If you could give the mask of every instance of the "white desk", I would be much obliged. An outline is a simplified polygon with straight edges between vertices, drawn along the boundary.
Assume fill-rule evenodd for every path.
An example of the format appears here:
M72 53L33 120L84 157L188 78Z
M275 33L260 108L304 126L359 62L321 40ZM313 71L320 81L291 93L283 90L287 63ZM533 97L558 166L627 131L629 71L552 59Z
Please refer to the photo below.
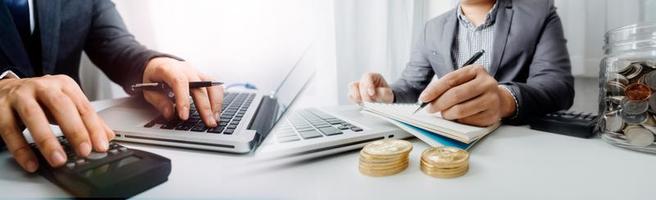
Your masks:
M582 139L529 130L525 127L503 126L474 148L471 157L471 169L465 176L454 179L437 179L424 175L418 168L419 154L428 146L413 138L414 148L411 154L411 163L408 169L394 176L374 178L361 175L357 169L358 153L354 151L325 158L253 171L252 156L245 156L144 145L130 144L125 146L150 151L170 158L174 166L167 182L141 194L136 198L175 198L202 197L265 199L593 199L653 199L654 181L656 177L656 156L629 151L613 147L598 139ZM24 173L6 151L0 154L0 198L29 197L68 197L66 193L40 176ZM97 109L108 106L112 101L93 102Z

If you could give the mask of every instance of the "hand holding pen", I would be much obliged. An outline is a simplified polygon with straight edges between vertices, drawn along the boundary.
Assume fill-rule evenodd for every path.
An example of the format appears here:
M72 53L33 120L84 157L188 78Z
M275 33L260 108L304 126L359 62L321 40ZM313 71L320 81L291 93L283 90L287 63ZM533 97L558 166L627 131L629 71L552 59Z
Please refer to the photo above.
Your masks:
M468 60L463 64L463 67L474 64L478 59L480 59L485 52L486 51L482 50L476 53ZM420 110L427 106L430 102L434 99L431 99L431 101L422 101L421 105L413 112L416 113Z
M154 83L141 83L135 84L131 86L131 90L134 92L139 92L144 90L153 91L157 91L164 92L170 98L174 98L175 96L172 90L167 84L160 82L156 82ZM189 82L189 89L203 88L207 87L218 86L223 85L223 82L201 81L192 81L194 82ZM191 96L191 91L190 94Z
M178 119L181 120L188 120L191 115L191 106L195 107L201 119L207 127L215 127L218 125L217 120L221 110L224 92L223 86L199 87L194 88L193 83L198 81L209 82L216 80L215 78L195 70L191 64L186 62L164 57L160 57L150 60L145 70L141 82L146 83L158 83L158 85L142 88L136 87L135 90L141 90L143 94L144 99L152 105L156 109L168 120ZM156 90L151 87L157 87L161 88ZM168 90L163 92L159 89Z
M515 111L515 102L512 94L507 87L499 84L493 76L488 73L484 66L477 64L471 64L481 57L484 51L476 53L462 68L445 75L439 79L433 80L420 95L419 99L423 106L419 110L424 107L428 113L433 113L440 112L443 118L477 126L487 126L499 122L501 118L511 116Z

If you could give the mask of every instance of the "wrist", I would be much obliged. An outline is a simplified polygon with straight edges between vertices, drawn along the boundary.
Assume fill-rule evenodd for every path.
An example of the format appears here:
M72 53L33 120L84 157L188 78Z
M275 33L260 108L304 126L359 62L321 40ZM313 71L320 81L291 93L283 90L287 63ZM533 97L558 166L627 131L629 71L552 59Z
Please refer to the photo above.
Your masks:
M146 65L146 69L153 67L158 67L163 65L166 63L171 62L171 60L175 60L167 57L156 57L151 59L150 59Z
M145 68L144 71L142 79L143 82L148 82L148 74L151 74L157 70L157 68L159 68L166 65L168 63L174 61L178 61L176 60L171 58L165 57L157 57L150 59L147 63Z
M515 114L517 106L513 95L505 86L499 85L497 88L498 93L500 98L501 117L503 118L507 118L512 116Z

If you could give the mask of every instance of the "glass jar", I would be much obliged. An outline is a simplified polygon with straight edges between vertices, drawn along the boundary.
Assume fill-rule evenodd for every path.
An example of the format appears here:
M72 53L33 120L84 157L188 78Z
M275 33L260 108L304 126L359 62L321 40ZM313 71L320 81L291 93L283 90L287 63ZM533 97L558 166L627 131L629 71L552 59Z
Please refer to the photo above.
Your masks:
M601 62L599 77L600 84L599 101L599 119L597 126L603 140L620 147L643 152L656 153L656 146L654 142L656 130L656 23L634 24L606 32L604 49L605 55Z

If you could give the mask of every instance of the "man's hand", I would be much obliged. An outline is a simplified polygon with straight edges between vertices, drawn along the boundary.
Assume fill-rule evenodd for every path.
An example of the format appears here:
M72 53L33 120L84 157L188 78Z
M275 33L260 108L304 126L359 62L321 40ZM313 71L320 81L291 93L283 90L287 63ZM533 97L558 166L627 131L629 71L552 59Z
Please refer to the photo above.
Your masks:
M146 67L143 78L143 83L156 82L163 82L170 86L175 96L175 102L171 101L167 95L158 91L143 91L144 98L163 114L163 116L169 120L175 118L176 112L178 118L182 120L189 120L190 105L189 94L190 96L189 81L214 81L213 78L198 72L188 63L169 58L161 57L150 60ZM223 86L214 86L212 87L191 89L191 95L202 120L207 127L217 127L217 118L221 110L223 98Z
M515 111L515 103L512 94L499 86L497 81L480 65L470 65L450 73L437 80L432 81L422 93L418 99L422 102L432 102L426 108L429 113L440 112L443 118L477 126L486 126L491 125L501 120L501 118L511 116Z
M355 103L370 102L377 102L392 103L394 100L394 95L390 87L385 80L380 74L376 73L368 73L363 75L360 81L355 81L350 84L349 91L349 99Z
M0 134L8 149L22 168L29 172L37 171L39 164L33 152L23 136L22 131L25 126L29 130L39 150L51 166L61 166L66 162L67 156L49 127L49 118L58 124L77 154L82 157L86 157L91 151L103 152L108 149L108 141L114 138L114 133L96 113L75 81L69 77L64 75L51 76L47 75L43 77L20 79L8 79L0 80Z

